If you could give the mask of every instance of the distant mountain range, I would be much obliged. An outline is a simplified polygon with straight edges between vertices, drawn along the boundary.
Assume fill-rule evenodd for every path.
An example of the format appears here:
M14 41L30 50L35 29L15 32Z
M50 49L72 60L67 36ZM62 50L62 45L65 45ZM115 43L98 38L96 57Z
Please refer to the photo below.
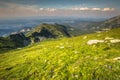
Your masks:
M75 29L74 33L76 34L74 35L79 35L83 34L90 33L98 31L100 31L107 28L107 29L111 29L120 27L120 16L116 16L116 17L111 18L104 21L95 22L91 21L92 22L88 21L83 22L85 21L81 22L83 21L79 22L78 22L67 24L64 25L68 25Z
M32 43L33 43L41 41L52 38L54 39L58 38L65 37L77 36L81 34L94 33L92 32L100 31L104 29L109 29L116 28L120 27L120 16L119 16L112 18L105 21L99 22L83 22L75 24L76 23L72 24L61 24L63 25L59 24L55 23L56 24L48 24L44 23L37 26L33 28L24 28L18 32L12 34L7 37L0 37L0 48L16 48L26 46Z
M99 29L107 28L112 29L112 28L116 28L120 27L120 16L116 16L116 17L111 18L105 21L103 21L100 25L96 26L100 28Z

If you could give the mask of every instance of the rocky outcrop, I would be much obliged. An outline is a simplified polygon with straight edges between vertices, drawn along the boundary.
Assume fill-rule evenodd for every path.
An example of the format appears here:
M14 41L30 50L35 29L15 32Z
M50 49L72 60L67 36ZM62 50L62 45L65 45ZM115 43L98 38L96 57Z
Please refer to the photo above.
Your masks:
M8 37L10 38L13 43L14 41L15 46L17 47L21 47L29 45L31 42L29 38L27 37L22 33L16 33L18 34L13 34Z

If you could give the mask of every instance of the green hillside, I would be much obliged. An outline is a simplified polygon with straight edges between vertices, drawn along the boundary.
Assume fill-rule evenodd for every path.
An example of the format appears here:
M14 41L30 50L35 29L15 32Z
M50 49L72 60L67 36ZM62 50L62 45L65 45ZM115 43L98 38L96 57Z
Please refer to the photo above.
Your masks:
M3 80L120 80L120 28L116 29L114 29L106 32L90 34L77 37L59 39L53 40L49 40L38 43L33 44L28 46L21 49L12 50L8 52L0 54L0 79ZM94 41L94 43L89 43L93 41ZM99 41L97 42L95 43L95 41Z
M6 37L0 37L0 52L7 51L8 50L17 48L26 46L30 44L31 42L29 38L27 37L22 33L18 33L16 34L12 34Z
M49 38L55 38L66 37L70 37L71 35L68 31L67 27L63 25L57 24L48 24L44 23L40 25L39 25L31 30L31 31L26 34L26 36L30 37L34 42L37 42L42 41Z
M9 49L13 49L15 46L14 42L10 41L12 40L7 37L6 38L0 37L0 53L1 53Z

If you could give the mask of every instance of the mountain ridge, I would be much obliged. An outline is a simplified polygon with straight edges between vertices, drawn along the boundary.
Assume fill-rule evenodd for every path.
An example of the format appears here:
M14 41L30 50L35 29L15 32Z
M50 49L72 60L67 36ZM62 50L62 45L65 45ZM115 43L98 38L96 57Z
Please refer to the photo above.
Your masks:
M118 16L116 16L107 20L103 21L100 25L97 26L100 28L109 28L110 29L115 28L119 28L120 26L120 15Z
M83 36L83 32L85 34L89 33L93 33L97 31L100 31L107 28L111 29L114 28L119 28L120 26L120 16L115 16L117 17L114 17L99 23L100 24L94 23L96 24L90 24L86 27L82 27L84 28L81 30L77 28L72 27L68 25L63 25L55 23L56 24L48 24L44 23L33 28L30 30L29 28L29 32L27 29L23 32L19 32L15 34L12 34L4 39L6 40L4 41L3 37L1 37L0 45L1 49L2 47L5 48L5 47L8 48L14 48L23 47L28 45L32 43L38 42L49 39L53 38L54 39L58 38L67 37L78 36L82 34ZM7 42L14 44L11 46L11 44L6 45ZM27 32L25 32L26 30ZM11 36L13 37L10 37ZM7 40L9 41L6 41Z
M42 40L39 38L43 38L43 37L47 39L48 38L55 38L66 37L70 37L71 36L67 29L67 27L63 25L57 24L49 24L43 23L45 24L38 25L38 26L34 28L30 31L27 33L26 32L26 36L28 36L30 38L34 39L34 41L37 41L35 39L38 39L38 41Z

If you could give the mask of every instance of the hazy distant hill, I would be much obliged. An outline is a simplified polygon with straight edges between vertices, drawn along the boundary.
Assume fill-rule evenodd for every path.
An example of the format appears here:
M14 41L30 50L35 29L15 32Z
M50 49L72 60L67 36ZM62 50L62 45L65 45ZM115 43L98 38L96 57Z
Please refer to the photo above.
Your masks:
M77 22L68 24L70 23L66 24L63 25L70 26L73 28L72 34L75 36L78 36L84 34L91 33L95 31L96 26L100 24L102 22L90 22L86 21L88 22L84 21L86 22L82 21L84 22Z
M99 29L104 28L111 28L109 29L113 28L117 28L120 27L120 16L115 16L117 17L114 17L102 22L99 26L98 24Z
M110 29L115 28L116 28L120 27L120 16L116 16L116 17L111 18L104 21L97 22L89 21L78 21L74 23L66 24L64 25L68 25L74 28L75 29L74 33L75 35L79 35L83 34L92 33L96 31L101 30L108 28Z

